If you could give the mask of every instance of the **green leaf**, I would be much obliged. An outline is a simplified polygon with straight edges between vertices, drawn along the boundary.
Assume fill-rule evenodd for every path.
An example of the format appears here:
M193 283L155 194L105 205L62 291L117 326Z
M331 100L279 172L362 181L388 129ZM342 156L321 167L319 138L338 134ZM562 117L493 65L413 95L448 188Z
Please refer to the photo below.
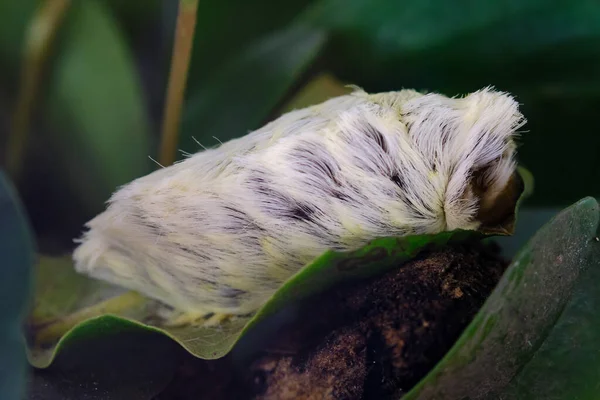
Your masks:
M0 270L0 355L0 392L5 400L16 400L21 399L24 392L26 366L25 349L25 344L22 338L22 326L29 302L31 273L34 262L34 244L24 212L17 198L16 192L2 171L0 171L0 257L2 257L2 266Z
M207 147L216 144L216 140L224 141L241 136L258 127L297 79L315 59L324 45L326 37L320 30L300 28L293 28L273 35L254 43L242 52L232 57L197 90L192 92L184 113L180 148L186 151L199 150L194 138Z
M600 7L596 2L588 0L573 2L566 0L510 0L502 2L468 2L459 4L440 0L421 1L411 0L400 3L388 0L323 0L309 9L300 19L305 22L331 30L334 36L330 61L342 77L360 77L363 83L379 87L415 85L420 87L458 89L468 86L472 89L491 83L504 86L518 83L530 85L550 80L579 68L587 72L593 71L592 66L569 64L576 60L600 62L600 50L585 47L600 39L599 14ZM534 68L544 65L544 59L535 61L541 56L557 55L552 65L556 70ZM505 67L512 66L517 62L530 62L518 69Z
M441 232L440 234L378 239L357 251L344 253L329 251L302 269L281 287L254 317L240 317L218 327L195 327L189 326L173 328L143 322L156 320L157 303L134 294L127 294L125 299L118 297L120 312L119 316L110 313L110 306L103 309L107 314L77 323L57 342L55 333L61 333L62 328L69 327L73 313L87 313L86 307L103 297L102 292L112 290L109 286L76 274L68 258L58 259L43 257L38 266L39 283L36 292L36 305L29 323L29 360L35 367L44 368L50 364L57 353L77 342L101 336L109 332L139 328L155 332L161 332L172 338L193 354L201 358L212 359L223 357L245 333L289 303L297 301L327 288L340 281L370 276L398 266L414 257L425 249L440 248L451 242L463 241L478 235L472 231Z
M600 105L600 3L593 0L521 0L450 2L442 0L410 0L404 1L382 0L322 0L310 7L296 22L326 29L332 37L324 67L331 69L342 80L359 85L370 91L396 90L405 87L441 92L452 96L492 85L516 95L529 122L523 135L524 146L520 149L520 161L529 166L538 181L540 189L532 198L533 203L563 207L590 193L590 178L600 179L600 160L595 152L600 146L600 137L595 133L597 125L594 112ZM596 186L592 194L600 197L600 188Z
M512 381L509 387L502 391L501 398L517 398L527 400L553 400L566 399L593 400L598 398L598 378L600 374L600 312L600 292L597 287L600 280L600 244L596 236L590 245L591 249L584 262L587 267L578 280L572 298L545 341L531 360Z
M124 42L122 34L102 2L92 0L72 2L48 79L47 93L44 99L44 108L46 117L51 126L52 140L56 153L51 159L60 165L65 179L88 213L97 213L104 207L104 203L117 187L150 171L150 143L148 117L144 108L143 96L130 53Z
M550 342L561 323L559 318L574 291L582 270L598 274L598 244L595 239L600 220L600 207L595 199L588 197L561 212L537 232L527 245L519 252L484 305L442 361L411 391L403 399L428 399L499 398L525 398L520 391L516 397L501 395L502 391L515 377L529 371L529 365L543 356L544 348L563 356L573 350L574 344L567 335L562 337L563 343ZM550 385L545 392L550 394L555 385L562 386L565 378L555 370L555 375L540 377L539 371L532 367L533 374L526 376L541 378L537 382L533 379L520 381L534 391L534 383L541 387L544 381ZM555 397L539 396L530 398L577 398L577 396ZM597 385L597 378L593 378L587 386ZM597 369L585 372L587 376L592 376ZM595 334L589 331L580 338ZM593 321L580 319L588 325ZM592 349L598 349L596 341ZM582 371L587 367L580 365Z
M188 84L193 93L210 83L214 72L223 68L225 62L234 58L258 40L268 37L271 33L282 29L308 5L315 2L314 0L289 0L284 2L273 0L234 1L206 0L198 4L197 21ZM285 63L285 59L274 59L270 61L276 64Z

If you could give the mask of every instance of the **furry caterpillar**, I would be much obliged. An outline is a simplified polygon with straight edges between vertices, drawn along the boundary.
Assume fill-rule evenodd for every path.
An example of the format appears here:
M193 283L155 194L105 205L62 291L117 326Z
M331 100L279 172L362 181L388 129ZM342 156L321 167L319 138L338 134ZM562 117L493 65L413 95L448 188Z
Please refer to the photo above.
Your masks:
M290 112L248 135L193 155L183 161L140 178L119 189L110 200L107 210L90 221L74 255L77 271L142 293L189 314L245 315L258 309L286 279L327 249L352 250L380 236L433 233L456 229L477 229L499 216L495 205L515 174L515 133L525 122L514 99L508 94L486 88L459 99L436 94L423 94L411 90L374 94L359 90L308 108Z

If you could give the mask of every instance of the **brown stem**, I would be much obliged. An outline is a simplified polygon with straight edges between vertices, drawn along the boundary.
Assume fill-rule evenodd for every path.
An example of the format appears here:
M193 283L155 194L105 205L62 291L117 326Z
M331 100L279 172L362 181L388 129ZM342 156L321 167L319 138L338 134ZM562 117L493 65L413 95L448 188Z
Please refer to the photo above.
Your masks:
M179 130L189 66L193 41L198 3L198 0L180 0L171 64L164 114L162 130L162 139L160 150L159 161L161 165L166 166L171 165L175 160L176 151L178 142Z
M22 171L24 155L26 148L32 115L39 89L42 75L54 40L70 4L70 0L45 0L41 5L30 22L26 38L21 77L19 85L19 91L12 120L10 133L8 138L6 159L7 171L15 181L19 180Z

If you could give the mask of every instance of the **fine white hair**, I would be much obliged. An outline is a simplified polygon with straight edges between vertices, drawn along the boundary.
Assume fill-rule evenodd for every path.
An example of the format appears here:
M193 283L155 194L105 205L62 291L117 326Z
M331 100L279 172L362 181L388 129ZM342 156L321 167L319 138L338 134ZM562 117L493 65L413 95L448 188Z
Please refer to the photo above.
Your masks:
M327 249L353 250L378 237L433 233L446 230L479 228L478 211L492 206L515 172L515 132L525 122L514 99L508 94L486 88L461 98L449 98L439 94L424 94L410 90L373 94L359 90L308 108L290 112L246 136L197 153L172 166L155 171L120 188L109 201L107 210L90 221L74 256L77 271L142 293L185 312L235 314L247 314L259 308L287 278Z

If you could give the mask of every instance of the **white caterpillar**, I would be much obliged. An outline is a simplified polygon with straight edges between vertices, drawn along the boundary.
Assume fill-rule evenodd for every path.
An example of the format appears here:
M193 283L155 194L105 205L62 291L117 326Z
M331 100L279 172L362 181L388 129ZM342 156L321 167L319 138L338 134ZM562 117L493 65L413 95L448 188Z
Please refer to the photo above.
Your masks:
M423 94L410 90L369 95L359 90L312 107L290 112L248 135L198 153L178 163L138 179L121 188L111 198L107 210L90 221L74 257L78 271L145 294L186 313L249 314L261 306L287 278L327 249L348 250L360 247L376 237L428 233L457 229L478 229L482 224L482 210L493 210L493 206L515 172L515 132L525 122L511 96L487 88L462 98L450 98L437 94Z

